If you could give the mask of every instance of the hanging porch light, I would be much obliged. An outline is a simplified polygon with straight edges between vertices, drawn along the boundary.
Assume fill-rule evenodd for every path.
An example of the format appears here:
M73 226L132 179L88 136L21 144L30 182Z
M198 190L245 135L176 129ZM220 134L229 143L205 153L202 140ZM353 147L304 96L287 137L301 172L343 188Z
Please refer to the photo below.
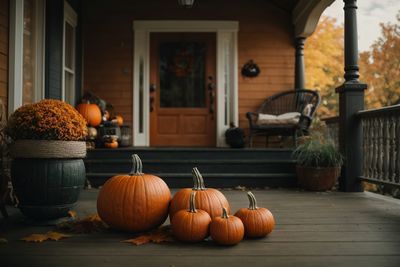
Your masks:
M186 8L191 8L193 6L194 2L194 0L178 0L179 7L180 6Z

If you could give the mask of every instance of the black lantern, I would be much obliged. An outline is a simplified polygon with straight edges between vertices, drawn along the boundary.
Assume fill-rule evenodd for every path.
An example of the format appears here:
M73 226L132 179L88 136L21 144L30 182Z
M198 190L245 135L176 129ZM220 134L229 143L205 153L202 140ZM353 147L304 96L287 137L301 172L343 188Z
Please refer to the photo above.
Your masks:
M186 8L191 8L193 6L194 2L194 0L178 0L178 4L183 7Z

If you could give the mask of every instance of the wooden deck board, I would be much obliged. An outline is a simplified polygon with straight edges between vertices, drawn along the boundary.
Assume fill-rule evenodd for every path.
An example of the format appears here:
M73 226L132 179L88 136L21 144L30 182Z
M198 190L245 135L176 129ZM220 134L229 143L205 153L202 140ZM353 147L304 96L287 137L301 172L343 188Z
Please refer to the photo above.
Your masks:
M274 213L277 224L275 231L266 238L251 240L245 240L235 247L221 247L208 240L197 244L186 244L178 242L162 244L151 244L140 246L133 246L119 241L134 237L134 234L112 231L101 233L78 235L56 242L47 242L35 244L18 241L21 237L31 234L51 230L52 226L28 226L23 223L22 217L17 210L8 208L12 215L9 222L1 221L0 237L8 238L9 243L0 245L0 266L157 266L242 266L247 263L256 266L379 266L400 266L400 200L376 198L366 193L341 193L337 192L321 193L304 192L292 190L254 190L259 206L267 207ZM84 191L75 210L82 217L96 212L96 204L97 190ZM247 206L247 198L243 191L223 190L234 210Z

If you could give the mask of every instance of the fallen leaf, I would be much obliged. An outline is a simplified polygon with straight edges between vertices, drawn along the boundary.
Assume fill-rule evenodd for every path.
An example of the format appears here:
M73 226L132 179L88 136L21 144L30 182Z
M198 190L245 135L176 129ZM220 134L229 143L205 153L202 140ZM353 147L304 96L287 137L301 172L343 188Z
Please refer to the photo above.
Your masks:
M64 238L70 237L70 235L67 235L62 233L51 231L48 232L44 234L32 234L26 237L20 239L27 242L33 242L40 243L44 241L49 240L57 241Z
M77 213L75 211L71 210L69 211L68 212L68 216L73 219L76 219L77 217Z
M61 239L70 237L72 235L67 235L62 233L51 231L46 234L48 238L48 239L52 240L57 241Z
M83 219L79 219L71 221L64 222L57 225L56 228L60 230L69 232L78 233L85 233L100 232L105 230L109 228L108 227L101 219L98 214L94 214L87 217Z
M167 233L156 233L151 236L151 240L152 242L157 244L165 242L172 242L174 241L171 234Z
M44 241L48 239L49 237L45 234L32 234L26 237L21 238L21 240L28 242L34 242L38 243L39 241L39 243Z
M129 243L130 243L134 245L142 245L150 242L151 240L149 235L143 235L136 238L132 239L125 240L120 242Z
M136 238L125 240L120 242L123 242L130 243L134 245L141 245L146 244L151 242L157 244L165 242L173 242L173 240L169 224L168 226L164 226L151 231L140 236Z
M4 238L0 238L0 243L8 243L8 240Z

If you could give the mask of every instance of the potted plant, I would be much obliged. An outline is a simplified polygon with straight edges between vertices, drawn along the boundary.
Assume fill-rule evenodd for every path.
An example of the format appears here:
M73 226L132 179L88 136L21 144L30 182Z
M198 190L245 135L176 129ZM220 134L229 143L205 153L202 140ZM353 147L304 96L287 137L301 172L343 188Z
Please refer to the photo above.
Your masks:
M43 100L37 103L24 105L11 114L6 128L6 132L12 140L9 148L12 159L11 170L11 177L14 190L19 201L19 207L24 215L33 219L46 220L64 217L76 202L85 181L85 168L82 158L86 157L86 146L85 139L87 135L86 121L73 107L66 103L58 100Z
M335 184L340 174L341 166L343 162L343 158L339 151L337 150L333 141L326 135L317 133L304 138L299 146L293 151L293 157L297 162L296 168L298 183L304 189L315 191L321 191L330 190Z

